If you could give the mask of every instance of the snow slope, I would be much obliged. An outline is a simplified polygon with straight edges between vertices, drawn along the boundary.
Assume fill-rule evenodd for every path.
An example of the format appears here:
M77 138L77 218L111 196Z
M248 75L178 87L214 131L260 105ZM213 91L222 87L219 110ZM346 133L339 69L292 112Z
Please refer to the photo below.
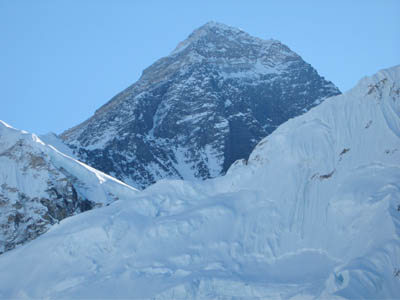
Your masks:
M36 135L14 129L0 120L0 253L13 248L17 245L33 239L47 230L51 225L68 216L111 202L120 198L127 199L137 192L136 190L113 178L82 163L58 151L54 148L42 142Z
M120 200L106 207L68 218L34 241L0 256L0 274L0 298L55 298L60 299L83 298L178 299L391 299L399 298L400 278L396 274L400 264L400 65L361 80L357 86L345 94L331 98L302 116L289 120L256 146L248 161L238 161L229 170L226 176L202 182L191 182L163 180L137 194L132 201Z
M52 146L58 150L58 151L67 155L75 159L78 159L71 148L70 148L63 142L61 138L60 138L54 133L49 133L39 136L40 140L44 142L44 143Z

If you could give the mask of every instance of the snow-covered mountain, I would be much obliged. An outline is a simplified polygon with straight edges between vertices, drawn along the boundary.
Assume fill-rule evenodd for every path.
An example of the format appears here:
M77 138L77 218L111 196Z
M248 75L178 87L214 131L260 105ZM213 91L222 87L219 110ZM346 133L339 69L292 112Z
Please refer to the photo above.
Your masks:
M13 248L17 245L33 239L45 232L54 224L67 217L111 202L121 198L127 199L136 193L136 190L109 176L69 157L41 141L36 135L14 129L0 120L0 254ZM53 143L55 137L47 136Z
M210 22L196 30L168 56L160 59L144 71L140 79L102 107L87 121L63 133L62 137L67 144L74 149L80 160L135 187L142 188L162 178L181 178L186 179L215 177L226 171L236 159L247 158L254 146L283 122L308 110L326 98L341 93L334 85L322 77L298 55L278 41L255 38L238 29L214 22Z
M0 273L0 298L57 298L208 299L398 299L400 287L400 65L361 80L357 86L345 94L328 99L302 116L289 120L258 144L248 159L236 162L224 176L202 182L173 180L161 180L128 200L122 199L108 206L65 219L35 240L0 256Z

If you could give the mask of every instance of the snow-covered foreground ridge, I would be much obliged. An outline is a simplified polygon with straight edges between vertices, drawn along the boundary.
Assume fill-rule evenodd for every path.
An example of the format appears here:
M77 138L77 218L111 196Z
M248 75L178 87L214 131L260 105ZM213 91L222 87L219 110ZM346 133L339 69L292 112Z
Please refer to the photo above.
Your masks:
M68 216L90 209L96 206L101 206L121 198L127 199L136 193L135 189L60 152L40 140L36 135L15 129L0 120L0 253L11 249L18 245L35 238L47 230L53 224Z
M109 206L68 218L34 241L0 256L0 298L68 298L237 299L340 299L391 299L399 297L400 279L396 274L400 264L400 65L361 80L357 86L346 94L331 98L302 116L288 121L257 145L247 162L241 161L233 165L226 176L203 182L162 181L137 194L131 201L121 200L113 203Z

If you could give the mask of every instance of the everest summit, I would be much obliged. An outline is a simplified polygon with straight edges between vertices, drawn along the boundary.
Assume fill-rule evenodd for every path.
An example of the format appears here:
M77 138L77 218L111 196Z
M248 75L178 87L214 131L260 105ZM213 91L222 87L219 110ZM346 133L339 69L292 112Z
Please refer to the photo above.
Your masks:
M90 119L64 133L60 136L80 160L135 187L143 188L163 178L202 179L215 177L225 173L232 163L238 159L247 159L254 146L283 122L307 111L328 97L341 93L334 85L322 77L298 55L278 41L255 38L238 29L214 22L210 22L197 29L168 56L160 59L145 70L138 81L117 95L97 111Z

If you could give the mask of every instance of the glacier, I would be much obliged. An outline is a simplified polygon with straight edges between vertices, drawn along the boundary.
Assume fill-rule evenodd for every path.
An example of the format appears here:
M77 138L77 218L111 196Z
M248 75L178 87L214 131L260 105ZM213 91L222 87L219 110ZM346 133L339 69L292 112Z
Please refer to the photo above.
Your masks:
M0 256L0 298L54 298L205 299L391 299L399 298L400 280L397 272L400 264L400 65L362 79L353 89L344 94L329 98L303 115L289 120L257 144L248 160L238 160L229 169L225 176L203 181L162 180L127 198L122 197L106 206L64 219L33 241Z

